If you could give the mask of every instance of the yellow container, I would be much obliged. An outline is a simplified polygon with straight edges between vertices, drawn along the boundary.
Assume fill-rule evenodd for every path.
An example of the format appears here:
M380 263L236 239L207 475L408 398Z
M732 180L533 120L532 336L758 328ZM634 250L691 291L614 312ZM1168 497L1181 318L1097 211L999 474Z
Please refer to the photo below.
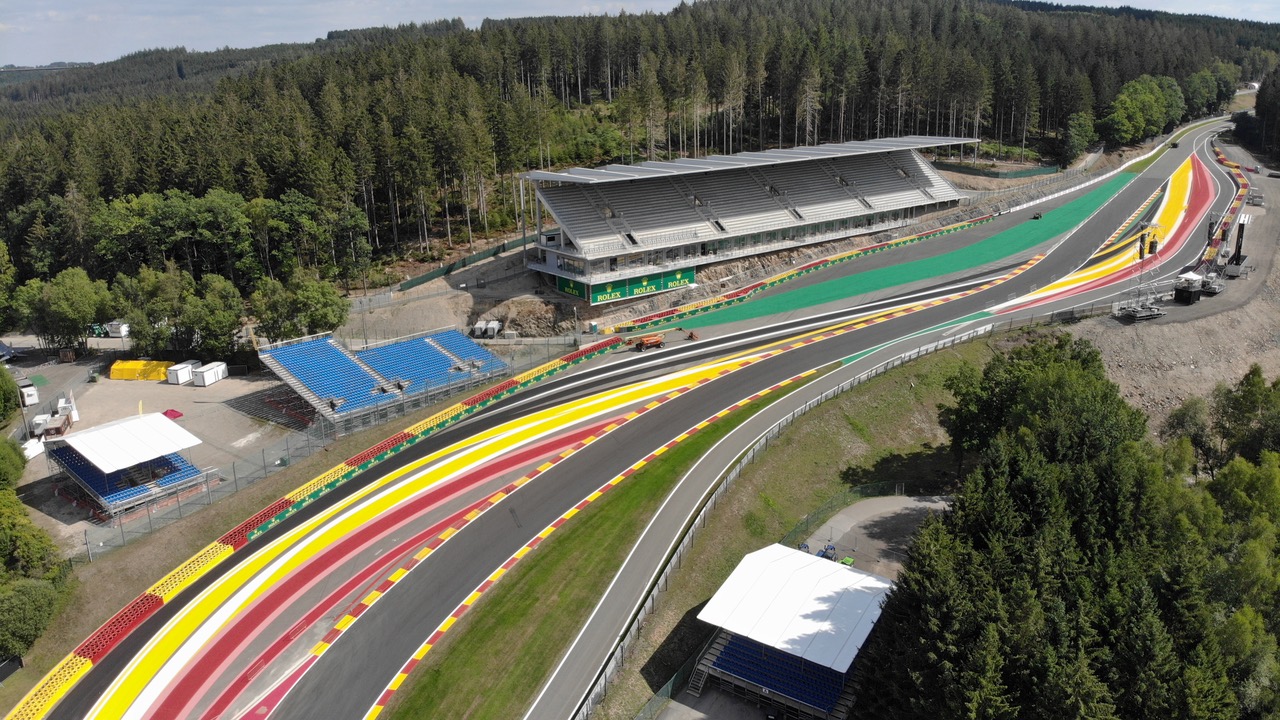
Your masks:
M153 361L137 360L125 361L121 360L112 364L109 377L114 380L134 380L167 381L167 369L175 363L164 361Z

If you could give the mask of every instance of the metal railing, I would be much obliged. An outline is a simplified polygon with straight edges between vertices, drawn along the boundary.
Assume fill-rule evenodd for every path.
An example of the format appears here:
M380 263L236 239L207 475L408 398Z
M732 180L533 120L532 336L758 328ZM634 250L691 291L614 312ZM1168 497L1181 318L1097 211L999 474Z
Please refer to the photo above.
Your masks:
M1073 322L1088 317L1114 313L1121 303L1096 303L994 323L926 344L888 359L812 399L788 414L762 433L716 483L694 517L685 527L677 545L657 571L646 592L575 715L573 720L586 720L604 699L608 685L625 664L625 656L637 641L644 621L655 609L657 597L667 589L671 574L680 568L698 530L705 527L708 517L738 477L797 419L818 406L877 376L918 358L979 337L1025 327ZM896 493L899 483L876 483L848 490L851 500ZM818 518L820 508L807 516L781 540L784 544L793 540ZM669 698L678 693L688 678L687 674L667 690Z

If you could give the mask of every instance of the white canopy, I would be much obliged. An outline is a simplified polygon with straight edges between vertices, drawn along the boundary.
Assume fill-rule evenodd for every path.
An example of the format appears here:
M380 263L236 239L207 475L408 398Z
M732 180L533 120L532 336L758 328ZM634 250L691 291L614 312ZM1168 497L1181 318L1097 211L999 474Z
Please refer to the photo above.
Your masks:
M198 445L202 441L160 413L151 413L134 417L130 417L67 435L62 439L105 474L120 470Z
M1202 281L1203 277L1197 273L1191 272L1187 272L1177 276L1179 280L1194 282Z
M698 615L699 619L755 641L843 673L847 671L880 615L882 600L891 587L890 580L776 544L747 555Z

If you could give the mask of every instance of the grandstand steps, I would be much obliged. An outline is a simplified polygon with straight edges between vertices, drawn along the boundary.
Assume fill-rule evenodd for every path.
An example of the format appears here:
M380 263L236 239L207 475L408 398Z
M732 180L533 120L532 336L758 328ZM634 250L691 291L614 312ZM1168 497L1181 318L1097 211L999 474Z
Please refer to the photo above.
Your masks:
M903 178L917 190L930 199L934 199L933 195L929 192L927 187L916 174L910 172L905 168L894 158L892 153L880 155L883 160L892 170Z
M690 204L697 213L718 233L723 234L727 232L717 214L705 203L692 201L697 195L695 189L682 177L676 176L669 179L669 181L683 197L690 200Z
M269 370L288 385L321 414L332 421L337 415L329 406L327 402L323 400L292 374L275 358L269 354L259 353L259 359Z
M395 383L381 374L354 353L339 343L330 339L329 342L341 352L346 355L362 369L372 377L385 392L390 393L399 393Z
M816 163L832 180L843 187L848 195L869 210L873 209L872 205L864 196L853 181L843 177L839 172L833 163L829 160L823 160Z
M426 338L426 342L450 359L454 367L461 367L469 371L471 370L470 363L452 352L442 344L438 342L433 338Z
M583 185L582 191L599 214L618 235L627 238L635 238L633 230L622 216L614 212L608 201L598 189Z
M748 175L753 178L761 187L766 189L766 193L770 196L778 207L795 217L799 217L798 213L785 194L777 189L772 181L758 168L747 168ZM768 190L773 187L773 191Z
M687 690L692 697L700 697L701 693L705 686L706 680L712 666L717 659L727 643L727 635L723 630L718 632L712 644L700 659L694 671L691 675Z

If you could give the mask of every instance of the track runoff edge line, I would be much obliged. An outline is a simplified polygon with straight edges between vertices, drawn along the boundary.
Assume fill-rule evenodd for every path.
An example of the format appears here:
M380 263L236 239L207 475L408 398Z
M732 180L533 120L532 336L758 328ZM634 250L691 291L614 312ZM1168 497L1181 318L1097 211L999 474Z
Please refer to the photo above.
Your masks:
M365 720L373 720L378 717L392 697L415 667L442 638L447 631L495 584L521 560L536 548L566 522L620 483L682 442L736 410L782 388L815 374L817 370L808 370L734 403L688 429L627 468L576 504L545 528L517 551L470 594L439 626L402 667L364 717Z
M439 626L401 668L366 714L363 720L375 720L380 714L411 672L459 619L468 612L475 602L516 564L563 524L610 489L679 443L735 410L785 386L814 374L817 370L809 370L761 391L730 406L694 426L637 462L571 508L514 554L470 594ZM823 340L967 296L1007 281L1026 271L1044 258L1044 254L1038 254L1010 272L980 287L909 307L902 310L836 329L794 342L782 349L760 356L761 360Z
M312 649L304 662L240 717L261 717L264 703L269 706L265 708L267 715L284 700L291 688L320 657L366 612L412 570L431 554L473 521L526 484L584 448L645 413L701 385L762 360L766 355L753 359L746 359L721 371L715 378L704 378L655 399L605 426L599 433L587 437L552 457L525 475L474 504L453 523L404 562L373 590L335 623L332 629ZM505 571L500 569L485 582L490 584ZM474 593L463 604L469 606L479 595Z

